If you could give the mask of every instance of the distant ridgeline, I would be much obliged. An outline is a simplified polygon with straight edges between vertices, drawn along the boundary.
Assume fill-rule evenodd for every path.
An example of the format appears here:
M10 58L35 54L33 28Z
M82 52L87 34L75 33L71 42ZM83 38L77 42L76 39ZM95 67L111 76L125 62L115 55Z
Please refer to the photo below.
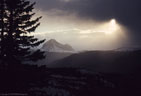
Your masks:
M140 60L141 54L141 50L132 51L93 51L83 52L75 54L72 54L72 55L57 61L51 64L47 65L52 68L76 68L83 69L94 72L103 72L126 73L131 73L138 68L141 67L141 58Z
M56 40L52 39L48 41L43 45L42 50L43 50L47 51L45 52L46 58L43 60L38 61L40 62L35 62L39 65L45 65L50 68L74 68L83 69L87 71L94 72L111 72L120 73L124 73L133 72L130 70L134 70L138 67L136 66L140 66L141 62L140 58L141 56L141 52L140 48L133 48L127 47L119 48L115 50L107 51L89 51L79 52L75 53L74 49L71 47L68 48L64 47L65 45L58 43Z

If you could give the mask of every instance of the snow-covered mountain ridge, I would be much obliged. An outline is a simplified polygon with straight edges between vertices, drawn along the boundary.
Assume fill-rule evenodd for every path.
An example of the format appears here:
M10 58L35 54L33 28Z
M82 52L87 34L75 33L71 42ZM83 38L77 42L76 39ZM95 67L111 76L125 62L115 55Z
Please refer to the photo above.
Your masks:
M70 52L74 53L75 51L70 45L66 44L62 44L58 42L54 39L51 39L45 43L42 48L42 50L50 52Z

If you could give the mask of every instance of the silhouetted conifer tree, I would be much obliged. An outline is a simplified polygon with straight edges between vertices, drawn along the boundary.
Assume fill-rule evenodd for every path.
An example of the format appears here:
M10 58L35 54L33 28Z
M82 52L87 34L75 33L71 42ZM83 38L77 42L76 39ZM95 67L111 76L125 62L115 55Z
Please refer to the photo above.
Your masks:
M0 63L2 63L2 61L4 58L3 59L4 55L4 31L5 33L4 28L4 21L5 9L4 11L5 5L5 1L4 0L0 0ZM2 67L2 66L1 65L1 67Z
M2 14L4 11L5 15L0 14L1 20L0 28L1 34L0 40L1 44L0 48L1 47L0 52L2 52L2 47L4 47L4 54L2 55L2 59L4 56L4 59L2 61L9 65L13 66L13 64L21 64L23 60L24 61L36 61L45 57L43 52L38 49L35 51L32 50L33 48L38 46L46 40L39 40L32 35L30 34L33 32L35 32L36 28L40 25L39 20L42 18L40 17L39 17L33 20L32 17L36 14L32 12L34 8L35 3L32 3L32 5L29 1L23 0L5 0L5 4L4 7L1 3L0 8L1 6L0 11ZM4 35L4 42L3 44L5 45L2 45L2 40L3 36ZM3 28L7 30L5 30L3 31ZM1 2L2 2L2 0L0 1ZM2 33L4 32L4 34Z

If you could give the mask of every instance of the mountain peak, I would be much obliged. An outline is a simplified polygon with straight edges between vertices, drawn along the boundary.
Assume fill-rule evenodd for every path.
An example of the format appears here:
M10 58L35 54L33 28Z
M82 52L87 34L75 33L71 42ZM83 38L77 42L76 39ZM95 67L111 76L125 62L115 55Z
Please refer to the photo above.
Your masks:
M51 40L47 41L48 42L58 42L54 39L49 39Z
M51 39L49 40L44 44L42 48L44 51L53 52L74 52L74 49L68 44L62 44L55 40L55 39Z

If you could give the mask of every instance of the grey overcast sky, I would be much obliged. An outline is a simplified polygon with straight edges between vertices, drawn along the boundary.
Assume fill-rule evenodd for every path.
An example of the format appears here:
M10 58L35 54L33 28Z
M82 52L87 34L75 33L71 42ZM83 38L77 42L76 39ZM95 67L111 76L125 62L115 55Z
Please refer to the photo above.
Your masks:
M48 38L46 39L53 38L58 40L61 42L65 43L69 43L74 47L77 49L106 49L110 49L123 46L123 47L128 46L140 46L141 36L141 0L29 0L32 2L36 2L35 11L38 17L38 15L42 15L44 17L41 21L41 25L37 31L36 34L39 38ZM109 30L109 25L111 25L110 27L113 27L114 25L112 25L111 24L112 22L115 23L116 28L112 31L116 31L116 32L112 32L112 34L106 34Z

